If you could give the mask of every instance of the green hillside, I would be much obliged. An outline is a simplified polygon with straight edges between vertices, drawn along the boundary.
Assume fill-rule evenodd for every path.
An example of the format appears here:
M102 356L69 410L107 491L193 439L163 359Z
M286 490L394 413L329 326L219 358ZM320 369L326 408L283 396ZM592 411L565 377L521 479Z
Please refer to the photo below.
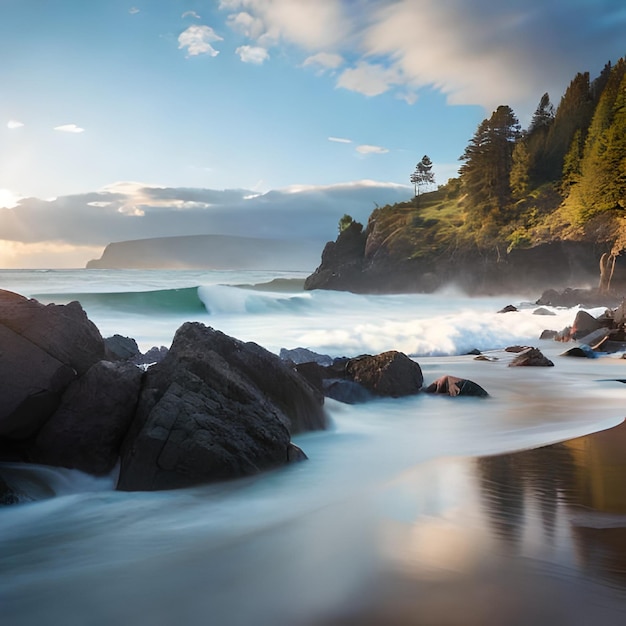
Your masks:
M479 125L460 160L459 176L429 193L421 193L411 201L377 208L371 215L367 227L366 257L372 258L384 252L385 259L401 262L474 252L498 259L514 250L556 241L593 241L607 250L604 258L604 287L608 288L615 259L626 247L626 61L622 58L615 65L607 64L601 74L592 81L588 73L579 73L572 81L556 108L547 93L542 96L528 128L522 129L512 109L503 104Z

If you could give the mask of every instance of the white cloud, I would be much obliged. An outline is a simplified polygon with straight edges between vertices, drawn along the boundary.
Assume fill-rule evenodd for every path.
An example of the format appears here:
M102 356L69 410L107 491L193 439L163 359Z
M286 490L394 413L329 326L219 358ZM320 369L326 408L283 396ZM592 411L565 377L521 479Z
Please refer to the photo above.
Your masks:
M134 15L140 12L140 10L136 7L132 7L129 9L129 13L132 15Z
M328 137L328 141L339 143L349 144L352 143L352 140L345 138L334 137L330 136L332 137Z
M382 147L373 145L364 144L356 147L356 151L360 153L365 155L370 154L384 154L390 151L386 148Z
M249 38L256 40L262 36L265 30L265 26L263 22L260 18L253 17L250 13L244 12L240 12L238 13L229 15L227 19L228 26L235 31Z
M24 126L25 125L21 122L16 120L10 120L7 124L7 128L10 129L16 129Z
M192 10L191 10L184 12L181 17L183 18L183 19L187 17L191 17L195 19L201 19L201 16L196 12Z
M211 27L204 25L194 25L189 27L179 35L178 39L179 45L179 49L187 48L187 57L202 55L207 55L214 57L218 55L219 51L215 50L211 44L223 40L223 38L216 34Z
M237 48L235 52L238 54L242 62L255 64L259 65L269 58L268 52L265 48L245 45Z
M303 63L303 67L307 67L312 66L322 71L336 69L344 63L344 59L341 55L336 53L321 52L307 57Z
M351 27L351 21L346 19L349 6L341 0L271 0L222 0L219 5L220 9L233 12L245 8L248 15L260 22L263 28L255 27L256 34L248 35L267 45L284 40L309 50L332 49L345 38ZM236 27L242 24L231 15L228 23Z
M337 81L337 86L369 96L375 96L386 92L394 86L402 82L397 70L393 68L387 68L380 64L372 64L362 61L360 61L355 68L349 68L342 72Z
M54 127L54 130L63 132L72 133L76 134L84 132L85 129L80 127L75 124L67 124Z
M446 95L450 104L478 104L489 110L502 103L534 109L541 94L548 91L556 102L576 72L588 70L596 76L608 60L614 61L623 55L623 34L626 29L626 12L619 0L512 0L495 4L492 0L350 0L220 0L220 9L227 12L230 27L266 48L283 43L294 44L309 54L302 66L333 69L329 63L339 63L339 57L349 54L353 67L342 74L337 85L372 97L392 90L395 96L412 104L422 88L434 89Z

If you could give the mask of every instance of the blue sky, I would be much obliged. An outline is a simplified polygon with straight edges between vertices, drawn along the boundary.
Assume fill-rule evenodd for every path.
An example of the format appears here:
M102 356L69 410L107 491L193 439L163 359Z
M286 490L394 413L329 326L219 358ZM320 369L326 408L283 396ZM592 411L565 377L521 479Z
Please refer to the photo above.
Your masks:
M599 72L604 64L625 54L626 8L622 0L385 0L117 0L0 0L0 85L0 205L10 209L13 227L3 234L5 257L0 246L0 266L20 264L20 245L69 251L81 243L58 234L30 236L26 213L32 198L46 200L57 221L70 220L62 207L89 203L84 194L157 188L244 189L254 193L330 186L364 180L377 181L395 194L401 184L410 196L409 176L424 153L432 158L437 182L443 183L458 170L458 159L478 125L499 104L511 104L524 125L546 90L556 105L576 71ZM102 230L103 242L85 241L84 255L106 242L107 230ZM180 205L170 207L181 219Z

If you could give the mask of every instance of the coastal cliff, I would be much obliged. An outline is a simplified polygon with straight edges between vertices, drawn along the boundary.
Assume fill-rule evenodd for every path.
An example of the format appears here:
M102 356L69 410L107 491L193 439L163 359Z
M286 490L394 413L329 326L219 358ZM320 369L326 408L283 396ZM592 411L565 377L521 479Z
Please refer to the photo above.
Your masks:
M571 286L594 287L598 284L600 258L607 248L594 242L558 240L523 249L515 249L509 252L488 251L469 248L425 256L408 256L393 245L393 238L383 237L375 222L371 220L366 229L355 221L339 235L336 241L326 243L319 266L305 281L305 290L322 289L350 291L357 293L399 293L403 292L430 293L448 285L457 287L469 294L490 294L520 292L534 293L548 288L559 289ZM617 289L626 281L626 266L620 258L614 271L614 284Z

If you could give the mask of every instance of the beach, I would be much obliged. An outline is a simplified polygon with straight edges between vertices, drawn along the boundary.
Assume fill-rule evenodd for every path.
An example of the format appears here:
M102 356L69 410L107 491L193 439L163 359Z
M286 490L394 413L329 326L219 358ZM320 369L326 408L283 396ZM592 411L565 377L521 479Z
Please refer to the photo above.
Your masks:
M239 480L161 492L116 492L116 474L99 478L60 468L3 464L2 472L31 496L30 500L0 509L0 601L3 617L12 626L50 624L107 626L122 623L154 626L216 624L220 626L384 624L619 624L626 615L626 493L622 487L626 458L624 360L619 353L591 359L560 356L570 345L537 339L542 329L570 325L577 309L552 309L553 316L539 316L527 295L472 299L459 292L381 296L302 291L302 276L285 273L77 271L0 273L3 286L46 303L79 300L105 337L115 332L136 338L142 349L168 344L181 321L196 320L274 351L302 346L333 357L400 349L420 364L426 385L445 373L473 380L489 391L489 398L432 397L428 394L349 405L326 399L329 430L299 434L292 439L308 455L308 461ZM555 367L511 368L505 346L513 344L539 346ZM497 314L509 302L519 306L518 313ZM477 362L471 347L491 358Z

